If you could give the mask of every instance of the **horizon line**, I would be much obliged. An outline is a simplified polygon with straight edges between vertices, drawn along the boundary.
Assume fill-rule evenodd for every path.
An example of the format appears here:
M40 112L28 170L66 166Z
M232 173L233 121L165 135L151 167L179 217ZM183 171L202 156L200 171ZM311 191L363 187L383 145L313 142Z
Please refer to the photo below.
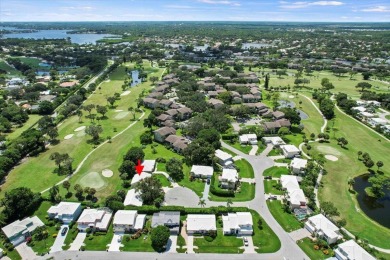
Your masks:
M390 21L282 21L284 20L276 21L267 21L261 20L255 21L233 20L142 20L144 21L138 20L117 20L95 21L94 20L88 21L81 21L83 20L77 21L67 21L63 20L65 21L0 21L0 23L45 23L50 22L48 23L65 22L73 23L76 22L241 22L246 22L250 23L263 22L275 23L279 22L290 23L385 23L383 24L389 23L390 25Z

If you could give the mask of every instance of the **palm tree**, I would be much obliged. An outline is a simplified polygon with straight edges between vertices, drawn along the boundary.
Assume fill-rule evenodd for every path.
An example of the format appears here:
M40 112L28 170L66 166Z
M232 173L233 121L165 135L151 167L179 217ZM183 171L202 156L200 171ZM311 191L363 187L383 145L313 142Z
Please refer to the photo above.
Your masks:
M206 204L205 200L201 198L198 203L198 205L199 205L203 208Z
M351 190L353 185L355 184L355 180L352 178L348 178L348 183L350 191Z
M360 156L364 153L362 151L358 151L358 160L360 160Z

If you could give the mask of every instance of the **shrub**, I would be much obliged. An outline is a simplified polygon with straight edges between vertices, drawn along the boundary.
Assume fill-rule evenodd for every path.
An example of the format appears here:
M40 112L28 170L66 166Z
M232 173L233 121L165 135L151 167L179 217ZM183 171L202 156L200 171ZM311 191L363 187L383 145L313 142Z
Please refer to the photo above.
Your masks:
M159 163L166 163L166 159L161 157L160 157L156 159L156 162Z
M204 238L207 242L211 242L215 239L213 237L209 236L204 236Z
M316 250L319 250L319 246L318 245L314 245L314 247L312 247Z
M80 249L81 251L85 251L85 246L81 246Z
M56 233L51 236L54 238L56 238L58 234Z

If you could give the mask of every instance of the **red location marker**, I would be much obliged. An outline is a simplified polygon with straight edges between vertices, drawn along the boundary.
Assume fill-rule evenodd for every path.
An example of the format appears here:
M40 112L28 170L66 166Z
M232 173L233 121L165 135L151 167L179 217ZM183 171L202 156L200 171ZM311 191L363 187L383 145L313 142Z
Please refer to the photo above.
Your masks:
M139 174L137 175L141 175L142 172L144 168L143 164L142 166L140 160L138 160L138 165L135 166L136 172Z

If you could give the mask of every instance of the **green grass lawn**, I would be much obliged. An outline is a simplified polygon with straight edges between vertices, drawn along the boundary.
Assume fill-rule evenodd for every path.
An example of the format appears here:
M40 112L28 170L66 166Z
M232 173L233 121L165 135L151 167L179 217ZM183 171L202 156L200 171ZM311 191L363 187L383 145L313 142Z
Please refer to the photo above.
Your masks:
M252 146L253 145L247 145L241 144L238 142L236 142L233 144L230 143L228 144L240 151L246 154L249 154L250 150L251 152Z
M12 140L21 135L21 134L32 126L39 121L39 119L43 116L32 114L31 115L30 113L29 118L21 127L17 128L13 128L11 133L7 134L6 136L8 140Z
M203 237L194 237L194 245L199 247L197 248L199 249L194 249L195 252L200 253L242 253L243 251L244 250L238 248L242 246L243 246L243 240L240 238L235 237L237 236L225 236L224 237L222 228L218 228L217 230L217 234L216 238L212 241L210 242L206 241Z
M328 124L332 130L334 127L337 131L330 130L331 141L329 144L323 143L312 143L312 148L308 153L312 155L317 153L330 154L337 156L339 160L335 162L330 161L326 161L325 168L329 173L322 178L322 184L319 193L320 202L329 201L333 202L340 213L340 217L345 218L347 223L346 229L361 239L365 239L371 244L385 248L390 248L390 244L386 242L390 240L390 229L386 228L370 219L361 211L355 197L357 195L349 193L348 179L366 173L367 169L361 161L358 161L357 155L358 151L368 152L374 161L383 161L385 163L382 169L386 176L390 176L390 163L385 164L388 160L388 154L390 150L390 142L363 126L348 116L342 114L336 110L336 119ZM349 142L346 149L341 148L333 138L344 136Z
M159 180L163 187L171 187L171 183L169 181L164 175L160 174L153 174L153 178L157 179L158 180Z
M263 176L271 176L275 178L280 178L282 174L283 175L289 175L290 173L289 169L285 167L280 167L274 166L270 168L269 168L264 171Z
M267 156L277 156L282 155L282 153L281 149L274 149L276 148L273 149L269 152Z
M300 146L298 145L303 142L303 135L299 133L294 133L290 134L283 136L283 138L287 144L295 145L296 147Z
M85 246L85 250L90 251L104 251L107 249L107 245L110 244L114 235L113 228L111 224L110 224L109 228L106 234L98 235L92 235L92 234L84 240Z
M310 259L326 259L330 257L330 255L326 255L320 250L315 250L314 247L315 244L309 239L311 238L305 238L303 239L298 241L297 243L299 247L303 250Z
M270 211L273 216L278 222L286 232L289 232L300 229L302 227L300 222L296 219L294 215L286 212L283 209L282 204L279 200L275 200L273 201L267 201L267 205Z
M269 194L280 195L284 194L284 192L280 190L276 189L276 186L278 182L277 180L264 180L264 183L265 193Z
M241 182L241 187L239 192L236 192L234 197L223 197L217 196L209 192L210 200L215 201L226 201L230 198L233 202L236 201L236 202L243 201L249 201L254 199L255 193L255 185L244 182ZM220 189L218 186L218 181L216 180L214 186L215 184L218 189Z
M283 159L278 159L274 160L275 162L282 163L286 163L290 164L292 160L287 158L281 158Z
M178 248L175 250L179 253L184 253L187 249L183 247L186 245L186 242L184 238L179 234L178 237L177 242L177 246L181 247L179 248Z
M59 233L58 229L57 231L55 225L50 227L48 224L48 219L46 219L47 215L47 211L52 205L51 203L47 201L43 201L38 209L35 211L33 215L37 216L46 225L48 232L48 238L44 240L38 241L37 242L34 238L33 240L34 244L32 248L35 252L39 254L46 253L50 251L50 247L54 244L55 238L52 236Z
M261 217L258 213L252 210L251 209L251 213L253 218L253 227L254 233L252 239L253 237L253 244L259 248L255 250L259 253L271 253L275 252L279 250L281 246L281 243L279 239L276 235L268 225ZM259 226L259 221L261 221L261 226Z
M0 59L0 70L4 70L8 72L7 76L20 76L21 74L21 72L10 66L4 61Z
M155 252L155 250L153 249L151 240L150 235L141 235L138 239L126 241L126 235L122 240L123 247L121 247L121 251L141 252Z
M318 71L313 72L313 76L308 76L304 75L303 77L308 79L311 81L307 86L311 87L316 89L321 88L321 82L322 78L328 78L336 88L331 91L335 93L342 92L357 99L361 96L360 92L355 87L359 82L363 81L361 73L357 73L351 81L348 74L344 77L338 77L329 71ZM283 75L281 79L277 77L279 76L271 74L269 85L273 87L284 86L288 86L293 87L294 85L295 76L284 76ZM377 92L388 92L386 84L370 80L368 82L374 86L374 87L378 86ZM296 74L297 70L287 70ZM269 72L269 69L264 71Z
M232 151L229 150L229 149L222 147L219 149L221 150L233 156L234 157L238 155ZM229 142L224 142L227 144L231 146L232 144Z
M37 192L50 187L65 177L52 173L56 166L49 158L53 152L68 153L74 160L73 164L75 168L89 152L93 149L93 145L87 143L90 137L81 133L75 133L74 130L80 126L90 125L89 120L85 118L86 112L80 124L76 116L67 118L59 127L59 143L37 157L30 157L23 163L14 168L8 176L7 179L1 190L5 191L22 186L28 187ZM78 183L82 177L93 171L100 173L103 169L111 169L114 173L114 177L103 179L106 183L103 188L99 189L96 195L97 197L110 195L113 191L118 189L122 185L117 170L122 162L122 155L132 146L139 146L139 137L145 130L140 120L131 128L110 143L104 145L97 150L87 159L78 173L71 180L72 184ZM107 136L113 136L131 124L132 114L123 114L120 118L115 110L120 110L127 111L128 106L135 106L136 100L143 89L150 89L150 82L145 82L138 86L131 89L131 93L126 96L122 96L120 100L116 102L116 108L108 111L107 115L108 119L99 121L104 131L101 135L102 139L106 139ZM120 65L110 76L111 81L102 83L100 88L85 101L85 105L90 104L106 104L106 97L116 92L122 93L121 85L122 85L125 73L125 67ZM71 140L64 140L64 136L69 134L75 134ZM145 62L144 67L150 66ZM147 111L146 116L150 113ZM3 191L0 195L2 198Z
M259 142L258 145L258 149L256 153L256 155L258 155L262 153L266 148L266 145L261 142Z
M244 159L240 159L242 160L235 161L234 164L238 167L239 171L239 176L242 178L254 178L254 172L252 167L249 162Z
M25 64L28 65L34 69L38 69L40 68L39 63L41 62L40 59L36 58L26 57L15 57L13 58L18 59Z

